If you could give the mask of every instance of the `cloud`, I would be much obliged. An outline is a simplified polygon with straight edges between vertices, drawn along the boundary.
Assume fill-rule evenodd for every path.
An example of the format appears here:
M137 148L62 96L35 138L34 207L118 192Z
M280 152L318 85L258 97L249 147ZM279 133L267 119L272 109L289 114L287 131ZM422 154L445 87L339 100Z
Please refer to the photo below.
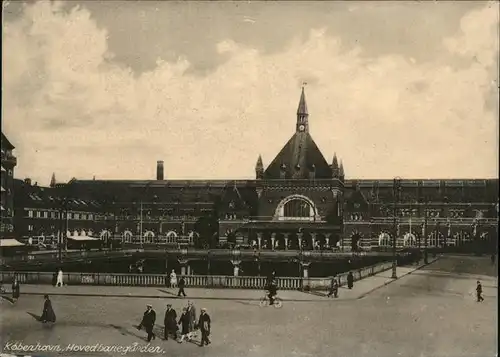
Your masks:
M70 12L62 11L61 3L39 2L25 8L23 16L4 24L4 128L17 147L19 157L18 176L32 176L40 182L49 180L54 170L60 178L153 178L156 159L164 159L166 176L170 178L251 178L258 153L268 165L295 129L295 114L302 81L309 82L306 90L312 135L329 162L335 151L343 159L348 177L368 178L411 177L497 177L498 114L484 106L486 99L498 87L492 87L492 69L497 67L498 5L492 5L469 12L462 20L459 32L443 41L443 58L462 58L464 65L454 67L440 59L422 64L398 54L366 57L361 46L345 50L340 38L327 36L325 28L313 29L305 41L298 37L279 53L264 54L255 49L230 40L214 43L215 50L227 57L227 61L205 76L192 75L189 60L180 58L175 62L159 59L152 70L136 75L130 69L116 62L108 47L108 32L98 26L84 7L75 7Z

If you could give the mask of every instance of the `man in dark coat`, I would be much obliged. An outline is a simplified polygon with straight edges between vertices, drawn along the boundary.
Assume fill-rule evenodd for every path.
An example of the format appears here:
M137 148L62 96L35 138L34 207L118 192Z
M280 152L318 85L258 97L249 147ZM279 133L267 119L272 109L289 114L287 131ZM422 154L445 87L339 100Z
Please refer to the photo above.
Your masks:
M176 312L173 308L172 310L171 304L167 304L167 308L165 313L164 322L164 340L168 340L169 333L170 334L174 336L174 340L177 336L177 316Z
M56 320L56 316L54 311L52 307L51 301L48 295L45 295L44 298L45 299L43 311L40 320L43 323L51 322L55 322Z
M154 325L156 320L156 312L152 309L152 305L147 304L147 309L144 313L143 318L139 326L138 327L140 330L143 326L144 327L147 333L147 341L150 342L151 340L156 338L156 336L153 332Z
M349 272L347 276L347 285L349 289L352 289L353 287L354 278L352 272Z
M18 299L20 295L20 287L19 282L17 278L18 277L14 277L14 280L12 284L12 297L14 302L16 302Z
M200 347L202 347L206 344L207 345L211 343L209 337L211 330L211 321L210 317L207 313L205 308L202 308L200 314L199 318L198 325L197 325L200 330L201 334L201 340Z
M482 286L480 282L481 281L477 281L476 294L477 292L477 302L481 302L485 300L484 299L482 296Z
M178 283L178 288L179 288L177 296L181 297L181 293L185 298L186 296L186 294L184 290L186 284L185 279L182 275Z
M193 303L194 302L188 301L187 312L190 320L189 325L189 338L192 338L194 330L195 330L196 322L196 309Z

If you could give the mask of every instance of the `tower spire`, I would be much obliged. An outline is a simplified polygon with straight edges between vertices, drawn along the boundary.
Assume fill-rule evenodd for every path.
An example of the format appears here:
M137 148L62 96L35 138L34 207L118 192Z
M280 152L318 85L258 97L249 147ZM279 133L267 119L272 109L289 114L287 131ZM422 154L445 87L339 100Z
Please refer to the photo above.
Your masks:
M50 187L53 188L56 186L56 182L55 173L53 173L51 179L50 183Z
M333 157L332 164L332 169L338 169L339 167L338 161L336 153L335 152Z
M337 156L335 152L334 154L331 167L332 173L332 178L339 178L340 174L339 166Z
M345 175L344 170L343 164L341 160L339 170L339 178L342 180L344 180Z
M302 88L302 90L297 111L297 116L296 131L299 132L308 132L308 116L309 116L306 102L305 95L304 87L306 84L304 81Z
M258 179L262 179L264 174L264 168L262 158L260 154L259 156L255 167L256 177Z

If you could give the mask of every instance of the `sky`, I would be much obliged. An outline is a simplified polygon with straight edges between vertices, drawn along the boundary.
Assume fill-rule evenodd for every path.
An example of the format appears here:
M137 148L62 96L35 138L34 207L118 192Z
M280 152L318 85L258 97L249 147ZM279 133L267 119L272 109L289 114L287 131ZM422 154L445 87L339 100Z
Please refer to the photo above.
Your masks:
M347 179L432 178L498 178L499 2L435 2L217 2L93 1L13 1L4 3L2 42L2 130L16 147L18 163L14 176L47 185L53 172L60 183L72 179L155 179L156 160L164 160L166 179L253 179L259 153L266 167L294 132L301 87L305 81L310 132L329 163L335 152L342 161Z

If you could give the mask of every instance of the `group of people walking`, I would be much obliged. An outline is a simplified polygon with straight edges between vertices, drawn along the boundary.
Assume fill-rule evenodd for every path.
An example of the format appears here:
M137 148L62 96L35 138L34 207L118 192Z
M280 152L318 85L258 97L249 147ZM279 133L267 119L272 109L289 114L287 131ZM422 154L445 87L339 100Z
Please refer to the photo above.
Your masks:
M201 308L198 320L196 316L196 308L192 302L189 300L187 306L183 307L178 319L177 312L173 309L171 304L167 304L167 306L164 317L164 339L167 340L171 337L181 343L185 340L190 341L194 339L197 329L201 334L201 338L200 347L211 343L209 337L211 329L211 320L205 308ZM153 310L152 305L148 304L143 316L142 320L138 327L140 329L145 328L147 335L147 341L155 340L156 336L153 330L156 322L156 312ZM181 327L179 332L179 326Z

